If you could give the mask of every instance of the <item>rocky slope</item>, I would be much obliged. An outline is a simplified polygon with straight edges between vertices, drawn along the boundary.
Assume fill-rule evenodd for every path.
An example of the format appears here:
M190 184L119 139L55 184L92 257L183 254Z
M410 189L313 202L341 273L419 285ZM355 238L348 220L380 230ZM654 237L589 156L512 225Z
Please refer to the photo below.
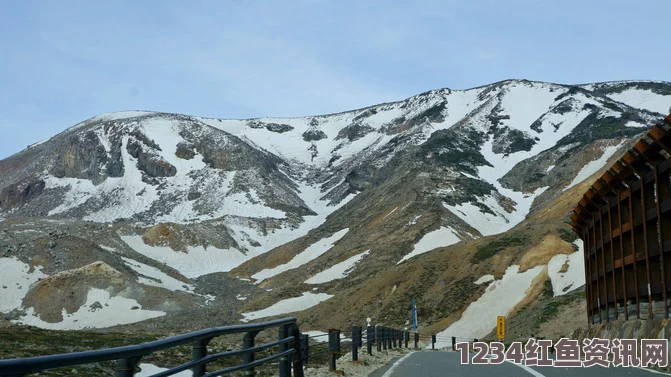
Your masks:
M174 330L231 323L296 311L305 329L349 326L371 316L377 322L401 327L409 317L409 300L417 298L421 329L480 338L490 332L489 317L505 314L519 319L538 305L553 305L582 287L580 245L571 235L566 220L590 179L671 109L671 84L660 82L622 82L567 86L514 79L464 91L434 90L404 100L338 114L283 119L220 120L173 114L131 111L94 117L0 162L0 269L10 272L0 277L0 308L10 322L57 328L105 327L113 325ZM491 305L496 298L506 297L506 305Z

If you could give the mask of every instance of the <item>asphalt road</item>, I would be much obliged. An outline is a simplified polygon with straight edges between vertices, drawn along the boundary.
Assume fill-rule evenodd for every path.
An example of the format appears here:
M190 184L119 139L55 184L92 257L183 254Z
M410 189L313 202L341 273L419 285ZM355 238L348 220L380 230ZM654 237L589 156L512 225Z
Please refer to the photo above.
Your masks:
M497 377L522 377L526 376L545 377L573 376L580 377L650 377L663 376L659 372L631 367L606 368L598 366L586 368L582 367L576 368L554 367L526 367L507 362L497 365L461 365L459 352L442 352L420 351L406 355L397 360L391 362L386 366L377 370L369 376L374 377L443 377L450 376Z

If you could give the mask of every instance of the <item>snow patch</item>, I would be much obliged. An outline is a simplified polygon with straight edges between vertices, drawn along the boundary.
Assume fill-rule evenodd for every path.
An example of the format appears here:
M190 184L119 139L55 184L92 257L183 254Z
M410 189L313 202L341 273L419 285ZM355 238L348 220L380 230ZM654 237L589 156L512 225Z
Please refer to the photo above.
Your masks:
M477 280L473 283L479 285L485 283L495 280L495 279L493 275L484 275Z
M520 274L518 265L509 266L501 280L497 280L490 283L485 292L479 299L472 303L468 307L462 314L460 319L443 331L437 334L438 341L435 348L451 347L451 342L443 339L450 339L451 336L468 339L481 338L488 334L496 325L496 317L501 315L505 316L520 302L525 298L533 280L542 272L545 266L537 266Z
M141 363L139 366L141 370L134 375L137 377L149 377L155 374L168 370L168 368L164 368L158 367L152 364L145 363ZM191 377L192 373L189 369L172 375L178 377Z
M156 268L142 263L126 257L121 257L128 266L140 275L144 275L138 277L138 282L142 284L163 288L173 291L193 292L195 288L194 284L189 284L173 278Z
M264 269L251 276L256 280L256 284L260 283L264 280L289 270L297 268L317 258L325 253L333 247L335 243L341 239L349 230L349 228L345 228L335 233L331 236L320 240L313 244L297 255L289 262L270 269Z
M191 279L207 274L219 272L227 272L255 256L257 254L245 254L233 248L229 249L221 249L211 246L207 248L200 246L195 246L189 247L186 253L179 251L175 251L169 247L163 246L151 246L144 243L141 236L135 235L131 236L120 236L121 239L130 247L137 252L159 262L173 268L178 271L184 276Z
M46 276L41 270L43 266L36 266L31 272L31 267L27 264L14 257L8 258L0 258L0 313L4 313L21 308L23 299L30 289L30 286Z
M322 271L305 281L306 284L320 284L347 277L355 267L363 258L369 254L370 250L364 252L353 256L342 262L336 264L326 270Z
M416 216L411 220L408 222L408 226L411 226L416 224L418 220L423 216L421 215L417 215L419 216Z
M551 280L554 296L560 296L572 291L584 285L585 279L583 241L579 239L573 242L579 249L579 250L569 255L561 254L556 255L548 262L548 274ZM559 272L566 262L568 265L568 270L565 272Z
M241 313L244 318L240 321L245 322L255 319L301 311L311 308L322 302L334 297L334 295L323 293L319 293L303 292L301 296L282 300L274 304L267 308L253 312Z
M568 186L562 189L565 191L578 184L591 176L596 173L603 168L606 164L609 158L618 151L624 142L622 142L617 145L606 147L603 151L602 155L598 159L591 161L585 165L583 167L578 173Z
M482 212L481 208L468 202L460 204L454 206L443 203L443 206L465 222L477 230L484 236L496 234L504 232L512 228L524 220L529 211L534 199L550 187L548 186L536 189L533 193L527 194L504 188L496 181L497 190L504 196L513 200L516 204L515 208L512 212L508 212L498 201L496 198L490 195L478 199L480 203L488 207L495 214Z
M14 323L34 326L45 329L64 330L77 330L89 328L103 328L123 324L133 323L152 318L161 317L167 313L161 311L143 310L135 300L117 296L112 297L110 293L104 290L95 288L91 288L88 293L86 303L79 308L76 312L68 314L64 308L62 312L63 318L61 322L53 323L42 321L31 306L26 311L26 315L17 320L11 321ZM102 308L92 308L92 305L97 302L101 304Z
M437 248L449 246L457 243L461 240L451 227L442 227L424 235L420 241L415 244L412 252L404 256L397 264L399 264L411 258Z

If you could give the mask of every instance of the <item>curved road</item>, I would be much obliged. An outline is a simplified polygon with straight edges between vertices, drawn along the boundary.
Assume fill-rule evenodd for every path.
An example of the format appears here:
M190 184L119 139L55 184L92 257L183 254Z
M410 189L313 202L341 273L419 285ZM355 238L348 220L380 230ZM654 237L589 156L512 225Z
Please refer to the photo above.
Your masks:
M471 364L465 365L460 365L460 352L441 352L420 351L410 353L369 375L373 377L444 377L455 373L462 376L485 377L523 377L527 376L546 377L574 376L579 377L653 377L665 375L659 372L647 369L628 367L607 368L596 366L587 368L581 367L576 368L556 367L529 367L508 362L497 365L475 365Z

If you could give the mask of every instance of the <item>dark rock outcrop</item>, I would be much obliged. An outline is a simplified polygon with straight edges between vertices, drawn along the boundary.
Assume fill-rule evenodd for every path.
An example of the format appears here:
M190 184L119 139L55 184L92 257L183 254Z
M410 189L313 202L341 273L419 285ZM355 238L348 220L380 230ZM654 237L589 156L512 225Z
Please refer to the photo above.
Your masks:
M40 179L34 179L29 181L15 184L3 188L0 192L0 210L7 211L20 207L31 200L42 194L45 188L45 182Z

